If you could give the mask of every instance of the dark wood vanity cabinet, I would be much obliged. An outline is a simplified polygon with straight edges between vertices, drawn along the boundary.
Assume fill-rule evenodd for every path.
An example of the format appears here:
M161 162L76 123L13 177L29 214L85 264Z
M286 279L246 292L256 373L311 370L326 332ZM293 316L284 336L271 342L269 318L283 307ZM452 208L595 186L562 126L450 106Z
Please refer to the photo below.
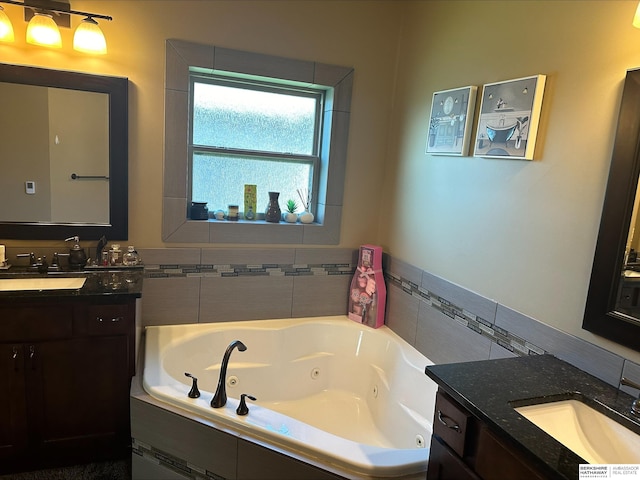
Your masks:
M489 428L446 393L440 389L437 394L427 474L427 480L535 480L547 478L528 462L514 447L499 439L491 432Z
M130 445L129 398L130 382L135 370L134 354L135 344L135 298L90 297L71 301L51 299L33 299L23 302L0 303L0 441L0 473L50 466L87 462L126 455Z

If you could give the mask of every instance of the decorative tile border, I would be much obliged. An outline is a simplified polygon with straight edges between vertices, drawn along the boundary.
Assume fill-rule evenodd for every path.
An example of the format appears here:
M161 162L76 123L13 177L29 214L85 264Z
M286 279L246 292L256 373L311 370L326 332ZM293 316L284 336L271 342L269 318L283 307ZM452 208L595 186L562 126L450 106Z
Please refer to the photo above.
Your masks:
M413 282L395 274L385 272L385 278L388 285L392 284L401 289L407 294L419 299L423 302L478 334L486 337L495 343L519 356L538 355L549 353L543 349L508 331L496 325L492 322L474 314L454 304L450 301L430 291L419 286Z
M161 264L159 265L145 265L144 272L145 278L193 277L228 277L251 276L315 276L338 275L354 275L355 265L345 264L226 264L222 265L170 264Z
M171 264L145 265L144 272L145 278L208 277L217 277L222 278L233 277L278 276L305 276L354 275L356 265L346 263L287 264ZM491 321L483 318L426 289L407 279L393 273L385 272L385 278L388 285L392 284L401 289L405 293L418 299L476 333L486 337L500 346L519 356L534 355L549 353L536 345L496 325Z
M162 451L154 447L132 438L132 454L140 456L163 467L171 470L181 475L194 480L226 480L225 478L198 466L192 464L184 460Z

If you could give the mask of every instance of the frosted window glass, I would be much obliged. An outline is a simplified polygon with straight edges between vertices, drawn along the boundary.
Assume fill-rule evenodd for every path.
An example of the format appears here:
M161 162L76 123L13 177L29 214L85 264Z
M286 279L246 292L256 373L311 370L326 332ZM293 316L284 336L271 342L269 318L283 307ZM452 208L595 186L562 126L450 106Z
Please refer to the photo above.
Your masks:
M250 184L257 185L257 213L264 213L269 200L268 195L269 190L280 192L279 201L280 206L283 211L287 200L294 199L300 205L299 197L297 193L298 189L309 189L309 180L312 175L312 168L311 164L260 159L249 157L202 153L194 153L193 160L193 168L192 197L193 201L208 202L208 207L210 211L221 209L226 211L229 204L234 204L240 206L240 211L244 211L244 184ZM298 212L302 212L303 208L299 208Z
M309 155L315 154L314 147L316 112L316 98L220 85L194 82L194 102L193 144L214 147Z

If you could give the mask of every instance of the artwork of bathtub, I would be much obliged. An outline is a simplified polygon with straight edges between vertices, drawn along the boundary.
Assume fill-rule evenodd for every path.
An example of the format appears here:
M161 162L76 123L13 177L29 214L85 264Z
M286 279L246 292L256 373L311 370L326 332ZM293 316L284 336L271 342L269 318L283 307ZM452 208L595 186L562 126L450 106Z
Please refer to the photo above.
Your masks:
M354 478L424 478L428 456L437 385L424 375L424 367L433 363L386 327L372 329L349 320L347 316L304 318L146 327L143 387L151 396L217 423L245 438L254 438L262 444L266 442L293 455L336 467ZM247 347L246 352L234 351L228 365L226 388L228 399L226 406L214 410L210 405L218 380L222 357L228 345L235 340L241 340ZM249 415L239 416L236 412L242 392L258 398L255 402L249 401ZM185 377L185 371L198 378L200 398L188 398L192 379Z
M518 123L517 122L513 124L505 127L500 127L487 125L486 128L487 135L491 143L505 143L510 140L517 127Z

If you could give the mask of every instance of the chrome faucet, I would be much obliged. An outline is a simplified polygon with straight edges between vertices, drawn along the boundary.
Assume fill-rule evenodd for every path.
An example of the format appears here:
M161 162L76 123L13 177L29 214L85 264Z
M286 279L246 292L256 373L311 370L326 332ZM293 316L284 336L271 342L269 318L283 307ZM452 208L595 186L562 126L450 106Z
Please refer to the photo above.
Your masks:
M219 379L216 391L210 403L211 407L216 408L220 408L224 406L227 400L226 389L226 374L230 356L233 350L237 347L239 351L245 351L247 348L240 340L235 340L227 347L222 360Z
M640 415L640 397L635 399L632 403L630 411L635 415ZM640 390L640 384L637 383L630 380L623 376L620 383L623 385L629 386L635 389Z

